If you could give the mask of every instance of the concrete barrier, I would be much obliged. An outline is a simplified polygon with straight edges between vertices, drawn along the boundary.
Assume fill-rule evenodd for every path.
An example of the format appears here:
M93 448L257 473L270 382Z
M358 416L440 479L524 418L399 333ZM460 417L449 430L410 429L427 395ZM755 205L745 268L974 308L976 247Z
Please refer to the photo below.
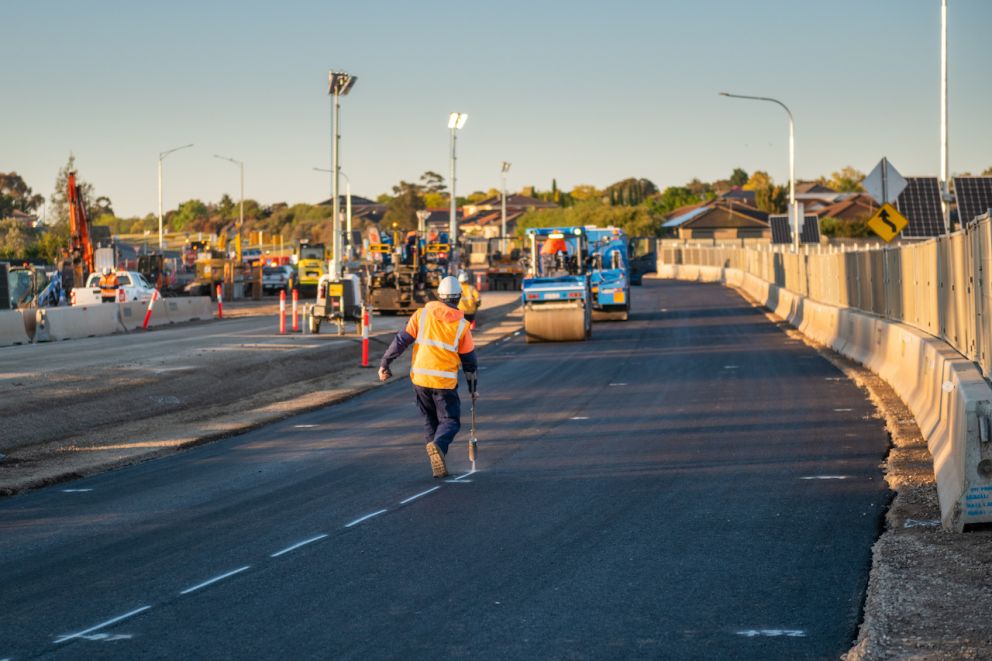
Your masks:
M94 304L96 305L47 308L39 308L36 312L36 342L55 341L113 334L123 329L118 317L117 304Z
M30 343L30 339L26 330L26 326L22 310L0 310L0 346L7 346Z
M976 365L945 342L916 328L864 312L817 302L736 269L667 263L658 265L658 277L697 281L714 277L713 268L718 268L720 282L741 288L752 298L791 323L807 336L866 366L886 381L912 412L931 452L943 526L959 533L965 525L992 522L992 389Z

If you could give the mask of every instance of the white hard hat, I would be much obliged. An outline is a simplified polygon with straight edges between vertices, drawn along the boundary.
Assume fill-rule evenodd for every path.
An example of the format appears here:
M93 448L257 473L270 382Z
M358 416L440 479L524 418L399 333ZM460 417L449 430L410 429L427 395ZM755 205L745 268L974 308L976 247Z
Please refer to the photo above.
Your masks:
M470 282L470 275L467 271L463 270L458 273L458 282L462 283L466 283Z
M452 276L446 276L440 283L438 289L438 296L443 299L450 297L460 297L461 293L461 288L457 279Z

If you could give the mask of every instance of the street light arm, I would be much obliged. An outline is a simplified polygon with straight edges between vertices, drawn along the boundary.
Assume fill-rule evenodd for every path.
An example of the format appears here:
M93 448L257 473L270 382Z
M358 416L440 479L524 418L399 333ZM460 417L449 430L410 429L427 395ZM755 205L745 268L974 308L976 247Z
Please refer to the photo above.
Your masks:
M770 102L777 104L785 110L789 117L790 121L794 122L794 118L789 108L782 102L774 98L734 94L725 92L720 92L719 95L732 98L755 100Z
M174 152L184 149L189 148L195 145L191 143L186 145L180 146L160 153L159 160L163 160L166 156Z
M215 154L214 157L219 159L228 161L240 166L243 166L243 162L236 159Z

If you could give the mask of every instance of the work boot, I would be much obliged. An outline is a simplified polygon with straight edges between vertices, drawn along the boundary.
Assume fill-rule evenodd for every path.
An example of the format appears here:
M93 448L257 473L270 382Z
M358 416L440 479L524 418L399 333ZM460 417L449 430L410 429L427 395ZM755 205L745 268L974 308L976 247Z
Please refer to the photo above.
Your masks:
M443 478L448 476L444 455L436 443L432 441L426 444L426 448L427 454L430 460L433 476L435 478Z

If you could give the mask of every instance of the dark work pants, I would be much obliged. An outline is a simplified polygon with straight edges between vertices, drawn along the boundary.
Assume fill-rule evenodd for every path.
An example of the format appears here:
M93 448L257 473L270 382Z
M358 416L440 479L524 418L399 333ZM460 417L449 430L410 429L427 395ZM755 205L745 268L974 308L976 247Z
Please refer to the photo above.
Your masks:
M424 418L425 433L427 442L435 441L442 453L446 454L449 446L460 429L460 400L457 389L440 389L430 388L414 385L417 401L417 406Z

